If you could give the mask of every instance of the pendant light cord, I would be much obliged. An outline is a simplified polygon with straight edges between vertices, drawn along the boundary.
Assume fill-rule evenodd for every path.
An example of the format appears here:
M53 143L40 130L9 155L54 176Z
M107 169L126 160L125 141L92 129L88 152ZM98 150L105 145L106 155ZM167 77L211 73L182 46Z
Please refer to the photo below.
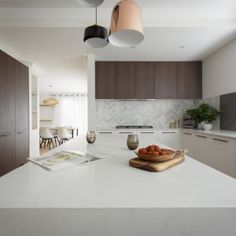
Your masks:
M95 9L95 13L96 23L97 26L97 6Z

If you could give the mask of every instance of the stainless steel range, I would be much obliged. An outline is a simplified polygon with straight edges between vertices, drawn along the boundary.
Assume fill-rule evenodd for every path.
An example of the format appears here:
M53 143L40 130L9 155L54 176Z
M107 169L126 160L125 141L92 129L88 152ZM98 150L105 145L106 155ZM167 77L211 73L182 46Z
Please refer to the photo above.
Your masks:
M149 125L130 125L124 126L126 125L122 125L120 126L116 126L116 129L153 129L153 126Z

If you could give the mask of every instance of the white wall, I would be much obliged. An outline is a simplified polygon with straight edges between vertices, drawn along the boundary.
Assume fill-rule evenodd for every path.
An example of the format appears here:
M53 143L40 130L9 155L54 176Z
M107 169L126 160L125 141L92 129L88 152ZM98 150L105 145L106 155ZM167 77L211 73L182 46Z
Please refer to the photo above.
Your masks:
M236 40L234 40L224 47L218 50L203 61L203 97L206 98L212 97L232 92L236 92Z

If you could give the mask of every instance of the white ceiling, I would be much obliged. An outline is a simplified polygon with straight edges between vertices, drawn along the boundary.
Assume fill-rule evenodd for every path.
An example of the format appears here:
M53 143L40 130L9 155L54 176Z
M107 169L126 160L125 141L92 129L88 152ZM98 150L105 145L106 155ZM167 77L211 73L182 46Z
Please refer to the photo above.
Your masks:
M192 7L196 7L203 6L201 7L209 6L213 7L213 8L221 6L226 6L230 7L235 6L235 0L223 0L225 1L219 0L175 0L135 0L143 7L188 7L188 6ZM9 8L44 8L68 8L79 7L78 1L74 0L19 0L1 0L0 3L0 7ZM104 0L104 3L100 6L103 7L110 7L115 6L113 5L119 1L117 0Z
M5 50L23 60L37 64L45 73L55 80L44 82L48 84L55 82L60 76L54 71L61 71L61 75L71 75L69 77L74 80L78 74L78 61L81 55L85 53L94 53L97 60L200 60L205 58L219 48L223 46L236 37L236 0L137 0L142 9L145 29L145 41L134 49L122 49L109 46L102 49L91 49L85 48L83 41L83 31L85 27L94 23L94 9L80 8L76 0L6 0L0 0L0 47ZM99 23L109 27L111 9L117 1L115 0L105 0L98 10ZM64 83L63 86L69 90L69 83ZM182 49L180 46L186 46Z

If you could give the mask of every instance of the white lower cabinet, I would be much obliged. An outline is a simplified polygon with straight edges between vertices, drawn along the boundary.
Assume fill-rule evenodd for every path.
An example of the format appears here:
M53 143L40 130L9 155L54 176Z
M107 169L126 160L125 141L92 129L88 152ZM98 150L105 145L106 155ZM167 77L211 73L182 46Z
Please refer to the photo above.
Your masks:
M97 131L96 134L96 143L103 144L105 141L105 143L109 143L110 141L111 140L112 140L115 134L115 132L111 131Z
M218 170L226 174L236 178L236 142L234 139L215 136L198 133L196 133L189 131L183 131L181 136L182 140L182 148L189 151L187 155L197 160Z
M143 147L145 147L149 145L155 144L159 141L158 140L157 132L153 131L139 131L138 133L140 145L138 146Z
M194 143L194 158L199 161L205 164L210 165L209 147L209 137L205 135L195 134L193 139Z
M210 159L210 165L214 168L227 174L233 177L236 177L236 167L235 169L236 164L236 160L234 148L235 143L233 139L218 137L211 137L209 142L209 146L210 152L209 151Z
M179 132L177 131L161 131L159 134L159 139L160 143L162 143L169 147L174 149L177 150L179 149Z
M194 156L194 138L193 133L185 131L183 131L181 137L182 145L182 149L187 150L187 155L194 158L195 154Z

